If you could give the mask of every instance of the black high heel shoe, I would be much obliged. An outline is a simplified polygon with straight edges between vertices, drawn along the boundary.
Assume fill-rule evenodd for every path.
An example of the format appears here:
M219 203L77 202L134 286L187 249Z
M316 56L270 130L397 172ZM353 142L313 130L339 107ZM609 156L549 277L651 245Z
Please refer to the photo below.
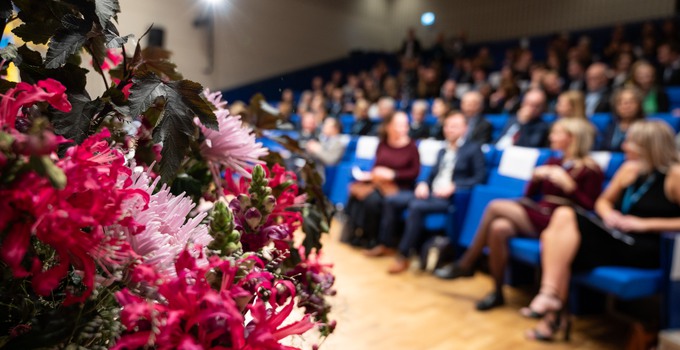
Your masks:
M566 342L570 341L571 325L571 319L568 314L561 310L554 312L547 312L541 322L545 322L549 331L545 333L540 331L537 327L530 330L525 334L528 339L546 342L551 342L555 341L560 333L562 333L562 340Z

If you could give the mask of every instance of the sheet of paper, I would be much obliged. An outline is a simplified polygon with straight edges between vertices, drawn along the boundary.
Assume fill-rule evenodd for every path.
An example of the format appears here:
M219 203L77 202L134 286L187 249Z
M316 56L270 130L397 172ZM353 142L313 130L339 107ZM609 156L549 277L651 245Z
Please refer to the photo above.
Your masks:
M532 176L535 165L540 154L538 149L512 146L505 149L503 152L498 171L500 175L526 180L530 180Z
M371 174L372 173L363 171L358 167L356 166L352 168L352 175L355 180L360 181L370 181L371 179Z

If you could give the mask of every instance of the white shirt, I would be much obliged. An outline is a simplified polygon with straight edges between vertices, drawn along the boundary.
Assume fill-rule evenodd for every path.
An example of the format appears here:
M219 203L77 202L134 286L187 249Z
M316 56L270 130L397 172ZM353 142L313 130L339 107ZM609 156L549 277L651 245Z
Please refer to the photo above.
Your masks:
M453 173L455 168L455 164L457 159L457 152L460 146L464 143L464 139L459 139L456 144L457 144L456 148L451 147L451 145L447 144L445 153L439 165L438 172L433 181L432 186L432 191L448 186L452 183Z

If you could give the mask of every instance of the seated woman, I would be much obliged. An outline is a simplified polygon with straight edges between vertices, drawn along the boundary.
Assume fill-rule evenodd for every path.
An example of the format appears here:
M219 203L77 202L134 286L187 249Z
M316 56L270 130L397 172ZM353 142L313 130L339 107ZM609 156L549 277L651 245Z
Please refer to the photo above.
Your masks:
M473 186L484 181L486 174L485 159L479 144L472 142L467 142L464 138L468 130L467 118L460 112L455 112L448 113L443 122L443 132L447 141L446 146L439 151L436 163L427 181L419 183L414 192L406 192L386 199L383 210L383 215L379 233L379 245L365 254L369 256L380 256L393 252L394 242L404 208L408 208L408 218L406 219L404 233L399 245L399 253L394 264L389 268L388 273L399 273L405 271L409 266L408 261L411 251L417 247L421 240L422 228L424 218L427 213L440 212L446 212L451 204L451 198L458 189L469 189Z
M642 95L636 88L626 87L616 91L612 98L612 104L614 111L612 121L608 126L604 133L599 149L605 151L618 152L622 151L621 147L626 135L628 129L632 123L645 118L642 107Z
M356 182L350 185L350 197L345 210L348 218L343 229L342 239L356 245L371 247L376 244L383 204L385 198L405 192L412 192L420 169L420 161L419 154L416 144L408 137L409 127L408 116L403 112L397 112L386 117L381 125L380 136L380 142L377 147L375 162L368 178L363 182Z
M540 340L552 340L558 331L565 331L564 337L568 340L569 320L563 309L564 302L567 298L570 277L572 272L586 271L602 265L627 266L645 268L658 268L660 261L660 231L680 231L680 168L671 130L663 121L639 121L631 126L623 146L628 161L621 166L607 188L595 203L595 210L598 217L564 206L556 209L549 225L542 235L542 272L541 289L528 308L521 309L523 315L536 318L543 317L538 326L527 333L528 338Z
M642 60L633 64L631 69L630 86L638 88L643 96L642 105L643 112L647 115L662 112L668 112L670 108L669 98L667 94L656 82L656 70L653 65L646 61Z
M560 94L555 105L555 113L558 118L579 118L584 119L586 118L585 111L585 99L584 94L580 91L570 90Z
M495 283L495 290L477 304L477 310L484 311L505 303L502 291L504 274L508 256L508 239L517 235L536 237L547 226L554 209L562 205L575 205L591 211L595 201L601 190L604 176L599 166L588 155L593 143L594 131L588 120L575 118L567 119L563 118L556 121L549 136L552 150L563 152L563 158L550 158L547 164L536 168L526 191L525 197L519 200L494 200L487 207L471 246L457 262L434 271L439 278L449 279L473 276L475 264L483 252L484 247L489 247L489 263L492 276ZM542 196L537 202L532 201L533 196Z

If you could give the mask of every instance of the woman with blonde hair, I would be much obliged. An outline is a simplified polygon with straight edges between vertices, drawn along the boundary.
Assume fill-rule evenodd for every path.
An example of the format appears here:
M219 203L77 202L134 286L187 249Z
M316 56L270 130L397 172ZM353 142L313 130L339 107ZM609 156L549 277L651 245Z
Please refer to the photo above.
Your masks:
M569 337L570 322L563 308L568 292L569 282L572 272L586 271L604 265L658 268L660 256L660 232L680 230L680 167L674 145L673 134L668 125L660 121L638 121L631 126L623 145L627 160L616 173L608 187L595 203L596 216L579 209L567 206L557 208L548 226L541 236L542 254L542 272L541 289L528 308L522 309L522 314L529 317L544 317L538 326L527 333L527 337L538 340L553 340L558 332L563 331L565 339Z
M505 269L508 257L508 239L517 235L536 237L547 226L554 209L563 205L576 205L591 211L595 201L601 190L604 176L599 166L588 156L592 146L595 132L592 126L587 120L578 118L562 118L553 125L549 138L552 149L563 154L560 158L552 157L543 165L536 168L523 198L519 200L494 200L487 206L477 232L471 245L462 257L456 262L434 272L438 277L448 279L473 276L474 267L485 247L489 247L489 262L491 273L495 283L495 289L477 304L477 309L483 311L502 305L504 301L502 291Z
M586 118L585 111L585 99L584 94L580 91L570 90L559 94L555 108L555 112L558 118L579 118L584 119Z

